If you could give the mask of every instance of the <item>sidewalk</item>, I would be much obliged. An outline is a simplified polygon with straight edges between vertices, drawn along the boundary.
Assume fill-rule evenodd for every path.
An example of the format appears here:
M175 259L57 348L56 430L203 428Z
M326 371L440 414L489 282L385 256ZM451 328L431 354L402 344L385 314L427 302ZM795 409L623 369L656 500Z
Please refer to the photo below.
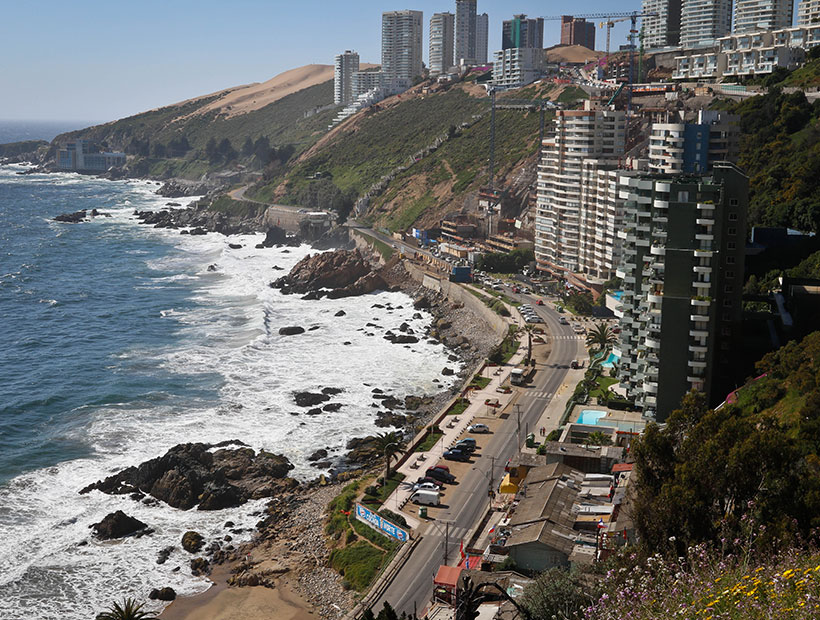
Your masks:
M576 359L583 361L583 367L578 369L569 369L561 385L543 411L535 427L536 440L541 442L545 439L538 432L542 427L546 429L547 434L560 426L567 404L577 385L583 378L589 367L590 362L587 350L582 341L578 341L577 348L578 352Z

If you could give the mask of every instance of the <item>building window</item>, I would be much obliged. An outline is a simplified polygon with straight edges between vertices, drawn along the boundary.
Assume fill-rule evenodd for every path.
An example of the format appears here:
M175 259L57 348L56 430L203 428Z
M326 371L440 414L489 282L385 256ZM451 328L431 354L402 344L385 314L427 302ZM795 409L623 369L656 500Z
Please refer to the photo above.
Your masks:
M732 198L729 202L730 206L738 206L739 202L738 199Z
M728 265L734 265L736 261L736 260L735 256L727 256L726 263Z
M728 221L737 221L738 219L738 214L736 213L729 213L728 219L730 220Z
M734 285L728 284L724 286L724 292L727 293L732 293L733 291L733 286Z
M735 275L734 271L726 271L726 273L725 275L727 279L733 279Z
M735 250L736 248L736 243L734 242L728 242L727 245L727 249L730 250Z
M723 327L721 331L722 336L726 336L725 337L731 336L731 328L727 327Z
M728 299L725 299L723 302L724 307L731 307L732 305L732 300Z
M728 235L733 236L737 235L737 231L736 227L729 227L728 230Z
M687 191L679 191L678 194L678 201L681 202L688 202L689 196L689 192Z

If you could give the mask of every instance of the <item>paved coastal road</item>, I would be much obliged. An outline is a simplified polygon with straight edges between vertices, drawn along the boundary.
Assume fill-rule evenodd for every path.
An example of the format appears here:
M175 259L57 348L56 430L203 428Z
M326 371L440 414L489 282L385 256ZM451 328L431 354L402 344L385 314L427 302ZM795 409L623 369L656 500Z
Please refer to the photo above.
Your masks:
M448 557L451 561L458 554L461 539L475 524L488 508L489 498L490 470L495 456L492 475L496 488L503 474L506 461L518 451L517 415L513 413L482 451L482 456L455 488L451 506L435 521L428 523L421 531L423 539L401 570L376 603L373 610L379 611L387 600L398 612L419 613L428 606L433 590L433 579L438 568L444 561L445 522L449 522L449 542ZM566 376L570 362L578 357L583 342L576 338L570 327L559 324L559 315L547 306L535 306L534 299L527 299L544 320L552 340L552 349L545 367L541 366L531 387L522 391L517 401L521 414L521 438L525 438L525 426L534 429L544 409L560 388Z

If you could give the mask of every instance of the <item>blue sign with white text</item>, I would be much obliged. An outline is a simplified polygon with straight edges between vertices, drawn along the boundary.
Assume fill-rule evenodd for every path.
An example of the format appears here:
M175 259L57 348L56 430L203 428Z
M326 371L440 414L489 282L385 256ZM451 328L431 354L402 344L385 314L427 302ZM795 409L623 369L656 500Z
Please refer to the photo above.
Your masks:
M409 533L362 505L357 503L356 506L356 518L361 521L380 532L396 539L402 542L406 542L409 538Z

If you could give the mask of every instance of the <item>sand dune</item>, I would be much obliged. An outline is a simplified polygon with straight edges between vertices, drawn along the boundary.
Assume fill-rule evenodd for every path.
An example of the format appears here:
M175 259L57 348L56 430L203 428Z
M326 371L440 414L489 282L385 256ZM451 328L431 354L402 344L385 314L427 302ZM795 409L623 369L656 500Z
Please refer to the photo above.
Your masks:
M559 45L546 49L547 61L552 62L587 63L595 61L605 55L605 53L594 51L579 45L563 46Z

